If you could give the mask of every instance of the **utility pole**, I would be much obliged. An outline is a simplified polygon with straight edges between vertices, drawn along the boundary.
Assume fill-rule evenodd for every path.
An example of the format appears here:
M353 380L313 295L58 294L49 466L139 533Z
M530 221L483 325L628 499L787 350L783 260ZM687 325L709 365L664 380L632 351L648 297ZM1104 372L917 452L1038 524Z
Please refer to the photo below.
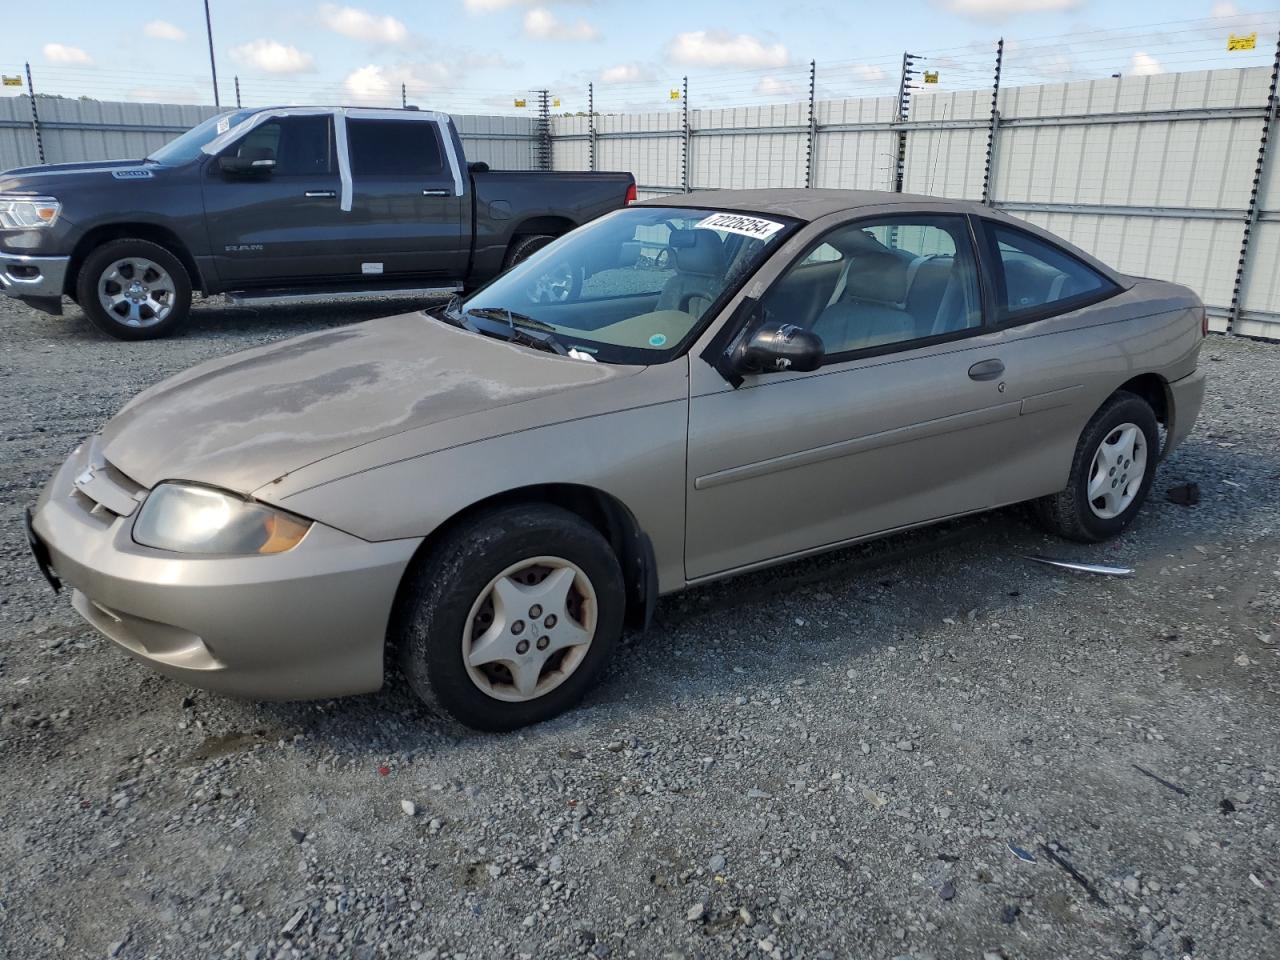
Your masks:
M236 104L237 108L242 107L240 84L238 75L234 75L234 81Z
M690 158L690 130L688 100L688 79L686 75L682 79L681 101L682 105L682 144L681 167L681 185L683 192L687 193L691 191L689 170Z
M816 61L811 59L809 74L808 107L808 133L806 154L805 188L813 188L814 174L817 125L816 116Z
M45 158L35 93L33 85L32 74L29 62L25 62L25 67L27 86L32 116L32 127L39 163L44 164Z
M209 0L204 0L204 5L205 11L210 63L215 107L220 107L214 47L212 36L211 19L209 4Z
M997 45L992 100L985 165L982 199L982 203L989 206L993 203L993 191L994 159L999 122L998 100L1000 84L1004 43L1001 37Z
M897 120L899 124L905 124L909 116L911 88L911 80L915 76L914 63L920 58L904 51L897 105ZM907 139L907 130L900 128L898 134L898 143L893 184L893 191L902 193L905 169L905 159Z
M550 130L551 126L550 109L550 90L545 88L537 91L539 111L537 134L537 169L544 170L552 170L552 148Z
M588 132L589 154L589 169L595 172L597 163L596 152L596 137L593 82L588 82Z

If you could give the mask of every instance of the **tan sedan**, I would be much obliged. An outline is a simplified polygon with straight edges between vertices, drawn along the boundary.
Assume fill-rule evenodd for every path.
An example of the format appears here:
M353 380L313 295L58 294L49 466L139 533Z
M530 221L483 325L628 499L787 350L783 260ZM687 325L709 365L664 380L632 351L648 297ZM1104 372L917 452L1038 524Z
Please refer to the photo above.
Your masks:
M773 190L693 194L632 206L573 231L461 303L304 336L201 365L144 392L74 453L45 489L31 520L33 551L52 582L69 584L74 608L131 655L181 682L251 698L314 698L375 691L384 682L384 652L395 648L410 682L425 701L471 727L505 730L553 716L580 698L612 655L625 623L645 624L660 594L899 530L1030 499L1051 529L1079 541L1118 535L1141 508L1159 459L1187 435L1202 403L1203 304L1183 286L1124 276L1045 232L976 204L871 192Z

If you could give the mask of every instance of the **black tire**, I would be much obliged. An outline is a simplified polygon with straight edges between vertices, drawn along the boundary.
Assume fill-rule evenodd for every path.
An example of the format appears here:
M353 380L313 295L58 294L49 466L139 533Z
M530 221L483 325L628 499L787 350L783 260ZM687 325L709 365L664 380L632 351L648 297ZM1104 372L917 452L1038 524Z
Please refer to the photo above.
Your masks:
M1068 486L1062 491L1034 502L1040 522L1050 531L1070 540L1087 543L1099 542L1119 535L1134 519L1144 502L1153 481L1160 454L1160 435L1155 413L1145 399L1125 391L1118 391L1109 398L1088 422L1077 445L1070 472ZM1113 517L1104 517L1095 512L1087 494L1095 454L1116 429L1127 422L1137 426L1145 439L1145 471L1132 500L1125 509Z
M553 241L556 237L552 235L528 235L515 238L508 249L503 264L503 272L524 260Z
M585 276L583 268L575 268L567 263L553 262L548 265L546 274L530 285L525 293L530 303L561 302L576 300L581 292ZM515 239L509 249L504 264L504 272L539 251L557 238L550 235L531 235Z
M190 276L180 259L162 246L146 240L126 238L108 242L91 252L81 265L76 280L76 300L88 318L99 330L117 339L133 341L153 339L169 336L182 326L189 314L192 296ZM170 310L163 319L146 318L143 325L130 325L125 318L107 309L99 299L98 286L103 274L114 264L129 257L148 260L162 268L172 280L173 289L169 296Z
M592 685L613 654L622 631L626 603L623 576L615 553L596 529L573 513L548 505L516 505L484 513L450 531L439 544L415 561L402 586L392 627L392 639L398 648L401 668L414 692L432 710L476 730L506 731L547 720L574 705ZM535 699L513 702L496 698L473 681L463 657L463 635L472 607L495 578L522 560L552 555L576 565L589 579L597 600L595 633L580 663L561 683Z

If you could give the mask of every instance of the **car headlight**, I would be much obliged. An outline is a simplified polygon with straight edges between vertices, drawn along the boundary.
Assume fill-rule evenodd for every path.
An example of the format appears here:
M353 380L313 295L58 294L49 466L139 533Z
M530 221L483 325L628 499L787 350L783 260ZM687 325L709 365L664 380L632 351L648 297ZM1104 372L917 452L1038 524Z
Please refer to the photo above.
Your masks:
M156 486L147 497L134 524L133 539L141 545L182 553L195 554L246 555L279 553L295 547L311 527L312 522L269 506L212 488L193 484L166 482Z
M0 196L0 228L9 229L25 229L49 227L55 223L61 211L61 203L55 199L43 197L32 198L24 197Z

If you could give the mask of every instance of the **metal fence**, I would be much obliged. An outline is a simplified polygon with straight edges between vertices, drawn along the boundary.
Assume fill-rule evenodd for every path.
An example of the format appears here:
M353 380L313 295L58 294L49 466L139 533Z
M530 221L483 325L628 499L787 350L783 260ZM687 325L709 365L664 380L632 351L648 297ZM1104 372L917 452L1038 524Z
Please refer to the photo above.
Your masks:
M1001 46L993 54L986 87L932 93L906 56L897 95L818 100L811 64L807 101L736 108L690 109L687 79L678 108L638 113L602 113L552 118L553 164L558 169L631 170L646 197L689 190L755 187L832 187L888 190L978 200L1042 225L1127 273L1176 280L1198 291L1209 307L1213 329L1280 340L1280 174L1264 150L1276 112L1276 61L1272 66L1124 76L1014 87L999 85Z
M1011 86L999 84L1001 47L986 66L968 65L973 77L985 72L985 86L930 92L911 56L903 57L900 77L879 75L877 90L898 84L897 94L820 98L819 68L811 64L796 85L808 98L765 105L692 109L688 80L671 92L679 96L664 110L602 109L590 87L578 116L550 116L545 95L535 117L454 115L470 159L503 168L631 170L646 197L691 190L754 187L832 187L892 190L981 200L1056 232L1125 272L1171 279L1193 287L1209 305L1213 329L1280 340L1280 173L1265 153L1277 110L1277 57L1271 67L1201 70ZM215 111L210 107L35 97L26 97L0 98L0 169L40 162L139 157Z
M44 162L53 163L142 157L219 110L211 106L101 101L36 95L34 115L30 96L0 98L0 170ZM454 115L469 160L486 162L496 169L531 169L536 165L539 142L536 118L508 116Z

